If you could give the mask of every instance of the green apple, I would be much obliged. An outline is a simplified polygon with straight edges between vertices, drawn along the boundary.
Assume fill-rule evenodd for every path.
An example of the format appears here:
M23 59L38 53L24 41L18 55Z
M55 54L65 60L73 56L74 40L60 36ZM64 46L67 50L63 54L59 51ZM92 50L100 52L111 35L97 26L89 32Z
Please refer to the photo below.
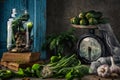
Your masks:
M33 25L33 23L31 22L27 22L26 24L28 28L28 29L32 29Z
M8 74L9 74L13 73L9 70L6 70L7 75Z

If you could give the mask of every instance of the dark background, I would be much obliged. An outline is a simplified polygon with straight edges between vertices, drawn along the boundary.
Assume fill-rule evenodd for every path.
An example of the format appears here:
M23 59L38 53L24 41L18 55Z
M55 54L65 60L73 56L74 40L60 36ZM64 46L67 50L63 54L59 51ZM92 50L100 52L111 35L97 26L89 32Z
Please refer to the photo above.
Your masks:
M71 18L77 15L82 11L94 10L102 12L104 17L108 17L110 19L110 23L115 34L119 41L120 41L120 35L119 37L120 33L120 0L47 0L47 35L51 34L52 33L59 33L63 31L65 31L72 27L69 21L70 19ZM86 32L86 30L82 29L83 30L78 29L75 34L78 36Z

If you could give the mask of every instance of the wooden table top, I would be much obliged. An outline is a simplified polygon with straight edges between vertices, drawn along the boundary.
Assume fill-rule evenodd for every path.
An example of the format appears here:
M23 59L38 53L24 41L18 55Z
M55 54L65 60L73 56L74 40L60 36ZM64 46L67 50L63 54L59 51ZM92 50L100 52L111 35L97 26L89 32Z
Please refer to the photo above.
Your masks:
M80 80L120 80L120 76L119 78L102 78L96 75L89 75L85 76ZM54 78L46 79L34 78L30 78L30 80L67 80L65 79L52 79ZM28 79L18 78L13 78L11 79L9 80L26 80ZM73 79L75 80L79 80L81 79Z

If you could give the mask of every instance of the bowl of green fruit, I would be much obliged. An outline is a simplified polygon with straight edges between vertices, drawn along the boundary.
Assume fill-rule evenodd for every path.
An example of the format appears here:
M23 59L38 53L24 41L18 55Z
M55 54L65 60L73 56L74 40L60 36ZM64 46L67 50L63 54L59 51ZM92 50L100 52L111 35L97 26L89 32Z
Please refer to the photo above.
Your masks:
M74 17L70 19L70 21L73 27L78 28L97 28L97 25L101 24L105 24L109 22L109 19L104 17L103 18L103 13L99 11L91 10L90 11L84 12L80 12L79 15Z

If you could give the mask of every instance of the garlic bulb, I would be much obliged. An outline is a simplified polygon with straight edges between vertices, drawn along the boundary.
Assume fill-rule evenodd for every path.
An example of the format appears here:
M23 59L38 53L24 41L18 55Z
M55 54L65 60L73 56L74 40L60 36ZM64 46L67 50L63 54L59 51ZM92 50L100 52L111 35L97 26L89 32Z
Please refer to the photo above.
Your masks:
M101 63L102 64L107 64L106 59L105 57L100 57L97 61Z
M114 57L110 57L111 61L111 65L110 70L111 73L116 73L120 74L120 67L116 65L115 64L113 58Z
M97 68L97 72L99 76L104 77L108 77L110 74L110 70L108 65L106 64L102 65L101 66Z
M97 69L101 64L98 62L93 61L90 66L89 73L92 74L96 74L97 73Z

